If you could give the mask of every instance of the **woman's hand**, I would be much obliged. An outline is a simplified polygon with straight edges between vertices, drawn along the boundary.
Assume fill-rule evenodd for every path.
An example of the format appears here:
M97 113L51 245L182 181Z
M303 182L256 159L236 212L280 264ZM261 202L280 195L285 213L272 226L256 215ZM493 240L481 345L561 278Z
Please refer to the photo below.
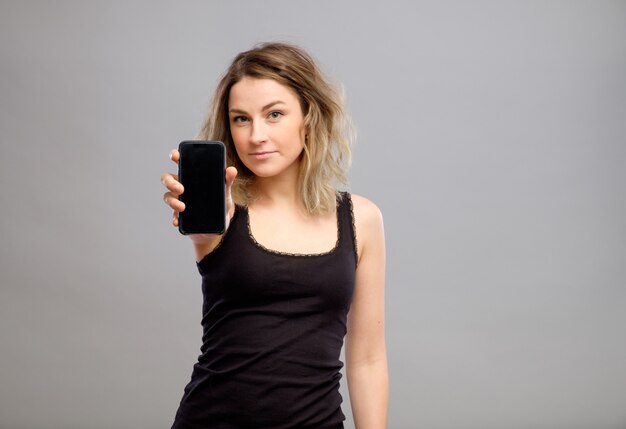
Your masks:
M169 207L173 209L173 226L178 228L179 222L179 213L185 211L185 204L179 200L179 196L184 192L184 188L177 175L166 172L161 175L161 181L168 191L164 193L163 197L164 201ZM189 234L190 239L195 243L197 255L199 260L217 244L217 238L222 235L217 234ZM226 221L226 229L228 228L229 222L234 213L234 204L231 191L232 185L237 174L237 170L233 167L228 167L225 172L226 184L226 207L228 215ZM175 149L170 152L170 157L173 162L178 164L180 157L179 151Z

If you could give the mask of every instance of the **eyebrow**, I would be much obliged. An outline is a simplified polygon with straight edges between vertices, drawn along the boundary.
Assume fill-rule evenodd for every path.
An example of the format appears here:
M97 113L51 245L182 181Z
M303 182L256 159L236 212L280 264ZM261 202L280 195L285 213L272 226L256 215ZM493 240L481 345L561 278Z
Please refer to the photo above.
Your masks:
M280 100L275 100L263 106L261 110L264 111L278 104L286 104L286 103ZM241 113L245 114L248 113L243 110L234 108L233 109L229 109L229 113Z

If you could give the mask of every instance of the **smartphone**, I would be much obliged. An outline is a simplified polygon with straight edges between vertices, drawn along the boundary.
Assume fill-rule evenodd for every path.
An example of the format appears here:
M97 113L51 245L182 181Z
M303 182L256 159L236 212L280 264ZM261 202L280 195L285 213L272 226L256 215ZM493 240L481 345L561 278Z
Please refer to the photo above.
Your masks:
M184 188L184 192L178 198L185 203L185 210L179 213L179 230L182 235L208 233L222 234L225 230L226 218L225 183L226 153L224 143L217 141L184 141L179 144L180 157L178 174L180 181Z

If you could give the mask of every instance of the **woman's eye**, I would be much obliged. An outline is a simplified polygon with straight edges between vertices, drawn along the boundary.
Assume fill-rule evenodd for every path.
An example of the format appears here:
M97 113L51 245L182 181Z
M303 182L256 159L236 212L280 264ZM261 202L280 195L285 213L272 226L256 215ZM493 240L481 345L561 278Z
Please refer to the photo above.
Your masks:
M247 121L247 118L244 116L235 116L237 117L233 117L233 122L238 123L242 123Z
M282 112L276 111L272 111L274 112L270 112L268 116L269 118L275 120L280 118L283 114Z

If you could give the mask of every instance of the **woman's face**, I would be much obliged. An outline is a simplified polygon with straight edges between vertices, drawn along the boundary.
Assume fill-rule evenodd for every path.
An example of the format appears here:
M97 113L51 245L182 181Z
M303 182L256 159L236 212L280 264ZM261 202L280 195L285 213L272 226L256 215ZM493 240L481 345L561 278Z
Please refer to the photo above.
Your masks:
M231 87L228 103L230 128L233 141L239 158L256 176L265 178L289 174L297 175L305 137L301 104L297 95L292 89L271 79L245 77Z

